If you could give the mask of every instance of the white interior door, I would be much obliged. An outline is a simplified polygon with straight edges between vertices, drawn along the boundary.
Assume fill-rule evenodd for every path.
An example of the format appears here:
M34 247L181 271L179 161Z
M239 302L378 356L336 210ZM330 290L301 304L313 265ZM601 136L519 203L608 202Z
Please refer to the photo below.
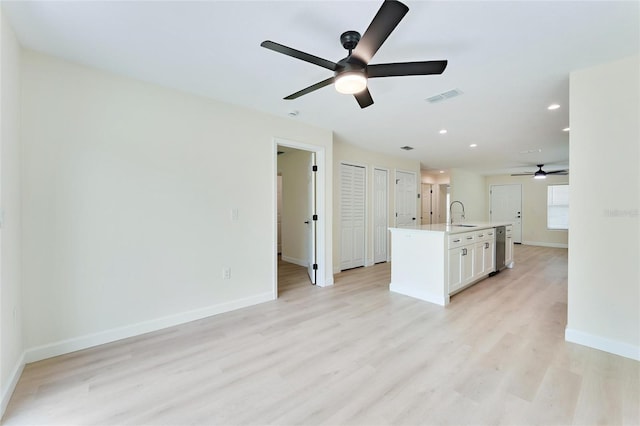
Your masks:
M309 213L306 222L308 226L308 274L310 279L313 284L316 284L316 275L318 267L317 260L317 248L316 244L317 238L317 221L316 184L316 175L317 171L316 160L316 153L312 152L310 156L308 167L308 187Z
M432 185L423 183L421 186L422 187L421 196L422 207L421 222L423 224L429 224L433 223L433 216L432 189Z
M341 224L341 260L340 269L343 270L357 267L364 266L365 262L365 167L344 164L340 164L340 202Z
M277 179L277 253L280 254L282 253L282 193L282 176L278 174Z
M396 171L396 227L400 228L407 227L415 227L417 215L417 185L416 174L412 172Z
M388 234L388 171L381 169L374 169L374 196L373 205L374 215L373 219L374 225L374 263L378 263L387 261Z
M505 185L492 185L490 189L491 202L490 213L491 222L509 222L513 223L513 241L516 243L522 243L522 188L520 184L509 184Z

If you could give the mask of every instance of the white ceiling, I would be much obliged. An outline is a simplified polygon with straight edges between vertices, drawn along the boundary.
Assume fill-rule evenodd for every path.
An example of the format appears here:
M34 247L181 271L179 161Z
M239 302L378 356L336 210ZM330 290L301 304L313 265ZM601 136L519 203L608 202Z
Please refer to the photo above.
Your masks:
M244 106L333 130L341 140L375 151L420 160L423 169L435 170L459 167L486 174L509 172L535 171L535 163L549 163L548 170L568 167L569 135L561 130L569 125L569 72L640 53L640 2L634 1L615 2L611 1L405 1L410 10L370 63L377 63L448 59L449 63L443 75L370 79L369 87L376 104L361 110L352 96L340 95L330 86L289 102L281 98L332 75L328 70L259 47L261 42L268 39L336 62L347 55L338 38L346 29L364 32L382 1L204 1L196 2L174 1L77 1L73 2L39 1L20 2L2 1L2 7L25 47L112 72ZM425 102L428 97L455 88L464 95L436 104ZM546 110L552 102L562 105L557 111ZM406 144L416 148L408 152L398 149ZM294 119L287 114L294 110L300 112Z

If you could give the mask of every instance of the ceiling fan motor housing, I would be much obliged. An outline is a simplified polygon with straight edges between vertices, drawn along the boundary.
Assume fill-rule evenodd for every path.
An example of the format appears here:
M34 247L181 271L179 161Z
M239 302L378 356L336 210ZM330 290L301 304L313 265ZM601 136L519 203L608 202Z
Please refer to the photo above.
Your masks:
M356 46L360 40L361 36L359 32L351 30L353 31L346 31L340 36L340 40L343 47L348 50L351 55L351 52Z

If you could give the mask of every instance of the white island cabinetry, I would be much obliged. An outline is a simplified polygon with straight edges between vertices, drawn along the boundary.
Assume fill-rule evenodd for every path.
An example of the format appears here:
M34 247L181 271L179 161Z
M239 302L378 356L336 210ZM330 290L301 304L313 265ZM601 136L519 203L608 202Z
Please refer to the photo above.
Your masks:
M451 295L489 276L496 268L495 248L496 240L495 227L506 224L482 224L462 226L441 225L426 225L413 229L391 228L392 244L391 277L390 290L441 305L448 305ZM506 247L505 257L510 256L512 263L513 251Z

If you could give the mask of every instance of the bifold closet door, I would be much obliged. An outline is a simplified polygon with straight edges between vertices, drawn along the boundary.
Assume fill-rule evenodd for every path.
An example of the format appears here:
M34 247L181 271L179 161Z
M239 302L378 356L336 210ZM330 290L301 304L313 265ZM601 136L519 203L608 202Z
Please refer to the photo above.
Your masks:
M364 266L365 262L365 189L366 169L364 167L345 164L341 164L340 169L340 201L341 223L341 258L340 269L343 270L357 267Z

